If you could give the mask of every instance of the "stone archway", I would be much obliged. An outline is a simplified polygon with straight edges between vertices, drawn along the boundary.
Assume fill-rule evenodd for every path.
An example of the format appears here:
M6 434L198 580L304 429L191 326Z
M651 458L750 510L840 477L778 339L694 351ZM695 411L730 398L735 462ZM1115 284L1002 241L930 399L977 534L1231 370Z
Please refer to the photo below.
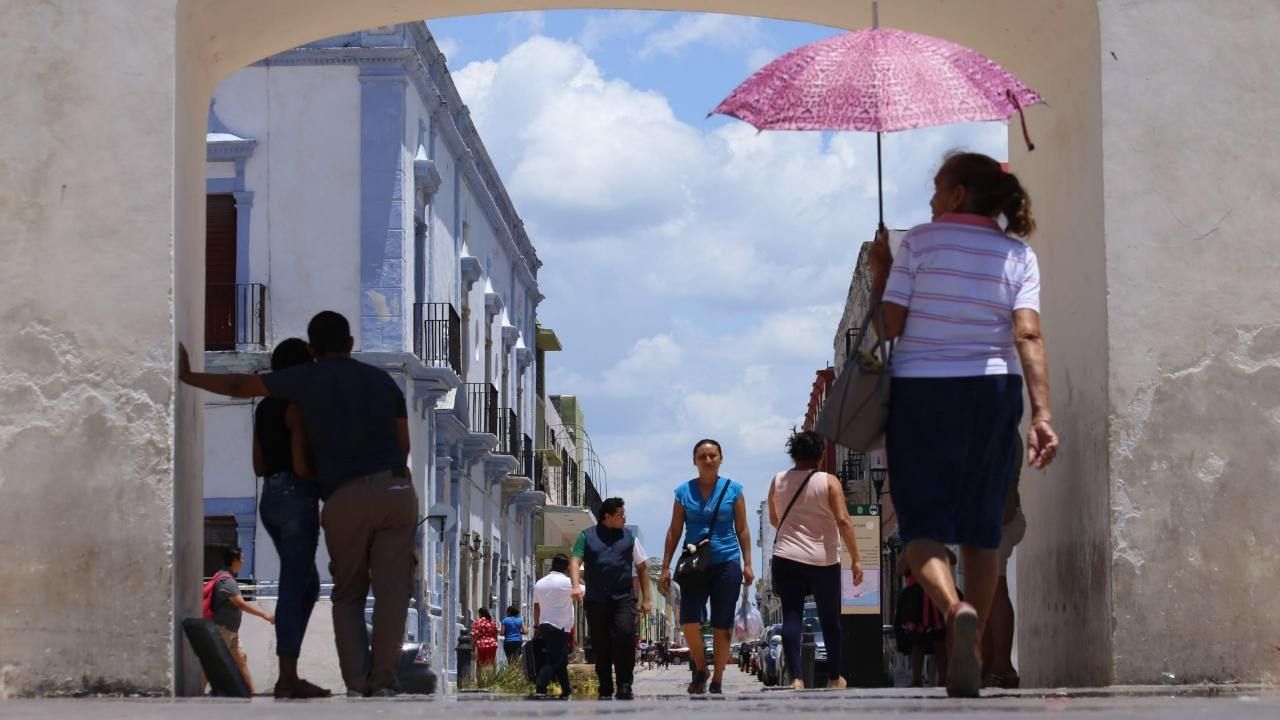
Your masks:
M1280 635L1280 559L1250 557L1242 547L1276 547L1280 538L1251 500L1273 507L1280 396L1264 376L1280 362L1273 326L1280 302L1259 295L1280 267L1253 239L1280 221L1274 198L1280 179L1274 140L1259 138L1275 117L1266 89L1280 52L1268 36L1280 12L1269 0L1241 0L1226 9L1208 0L882 0L881 24L937 34L974 47L1014 69L1053 103L1032 116L1040 149L1033 154L1012 142L1011 161L1036 193L1057 418L1069 445L1052 472L1028 484L1028 513L1037 525L1021 558L1024 661L1028 683L1081 685L1148 681L1164 667L1184 678L1274 679L1270 647ZM195 611L200 548L201 416L193 392L173 389L173 339L200 347L205 120L216 82L248 62L320 36L415 19L507 10L610 7L732 12L854 27L868 23L863 4L805 0L275 0L112 0L10 3L0 11L0 66L25 68L0 116L7 130L0 176L0 319L0 395L9 414L0 435L0 695L116 687L180 693L193 687L176 620ZM1195 422L1206 410L1240 424ZM1208 324L1217 344L1207 348L1197 327ZM92 592L107 577L123 593ZM1231 282L1203 283L1204 272Z

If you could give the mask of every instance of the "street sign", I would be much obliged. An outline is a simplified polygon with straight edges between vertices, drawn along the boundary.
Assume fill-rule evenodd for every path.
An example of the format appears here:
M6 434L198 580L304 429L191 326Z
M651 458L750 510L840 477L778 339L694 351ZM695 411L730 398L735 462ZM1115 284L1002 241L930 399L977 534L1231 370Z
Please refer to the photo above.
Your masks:
M853 522L859 553L859 561L864 572L863 582L857 588L852 584L852 560L847 550L842 545L841 552L842 578L841 588L842 594L841 610L843 614L881 615L881 582L880 561L881 555L880 504L848 504L848 510Z

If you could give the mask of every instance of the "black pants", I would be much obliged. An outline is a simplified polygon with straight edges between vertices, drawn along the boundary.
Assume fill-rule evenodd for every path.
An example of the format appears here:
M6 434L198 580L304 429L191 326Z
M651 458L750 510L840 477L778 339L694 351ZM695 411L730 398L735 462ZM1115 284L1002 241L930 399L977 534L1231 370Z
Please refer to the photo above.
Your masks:
M535 685L538 693L546 694L549 683L554 679L560 684L562 696L568 696L571 692L571 684L567 667L569 632L545 623L540 626L540 636L544 643L544 656L542 666L537 676Z
M588 600L583 603L593 650L600 694L613 694L615 674L618 686L628 687L632 684L635 664L636 601L633 597L622 599Z
M843 669L840 615L841 593L841 568L838 563L828 566L814 566L775 556L772 560L773 583L780 598L783 620L782 637L787 666L795 678L799 676L804 604L806 596L812 594L822 629L827 657L826 664L830 678L836 677Z
M512 664L518 661L520 656L521 650L523 646L523 641L504 641L503 648L508 664Z

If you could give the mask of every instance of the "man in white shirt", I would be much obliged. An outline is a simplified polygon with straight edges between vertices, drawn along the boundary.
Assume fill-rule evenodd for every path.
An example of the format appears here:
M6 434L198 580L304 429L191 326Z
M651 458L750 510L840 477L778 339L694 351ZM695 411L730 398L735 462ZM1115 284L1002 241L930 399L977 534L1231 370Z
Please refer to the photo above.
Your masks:
M534 621L536 634L543 641L545 649L544 661L536 679L536 698L546 698L549 681L555 679L562 689L558 699L568 699L571 693L571 685L567 668L569 634L574 625L574 601L572 593L572 583L567 574L570 564L569 558L563 554L558 554L552 559L551 571L534 585Z

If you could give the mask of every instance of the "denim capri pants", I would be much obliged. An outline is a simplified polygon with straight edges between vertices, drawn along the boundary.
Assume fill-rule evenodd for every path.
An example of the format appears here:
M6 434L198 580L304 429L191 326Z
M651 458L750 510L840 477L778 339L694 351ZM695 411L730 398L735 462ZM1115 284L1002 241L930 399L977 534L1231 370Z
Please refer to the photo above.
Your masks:
M709 600L711 605L710 622L713 629L725 630L732 629L737 602L742 592L743 573L740 561L735 560L713 565L708 568L709 580L705 586L688 588L681 587L680 614L680 624L701 622L705 617L706 607Z

